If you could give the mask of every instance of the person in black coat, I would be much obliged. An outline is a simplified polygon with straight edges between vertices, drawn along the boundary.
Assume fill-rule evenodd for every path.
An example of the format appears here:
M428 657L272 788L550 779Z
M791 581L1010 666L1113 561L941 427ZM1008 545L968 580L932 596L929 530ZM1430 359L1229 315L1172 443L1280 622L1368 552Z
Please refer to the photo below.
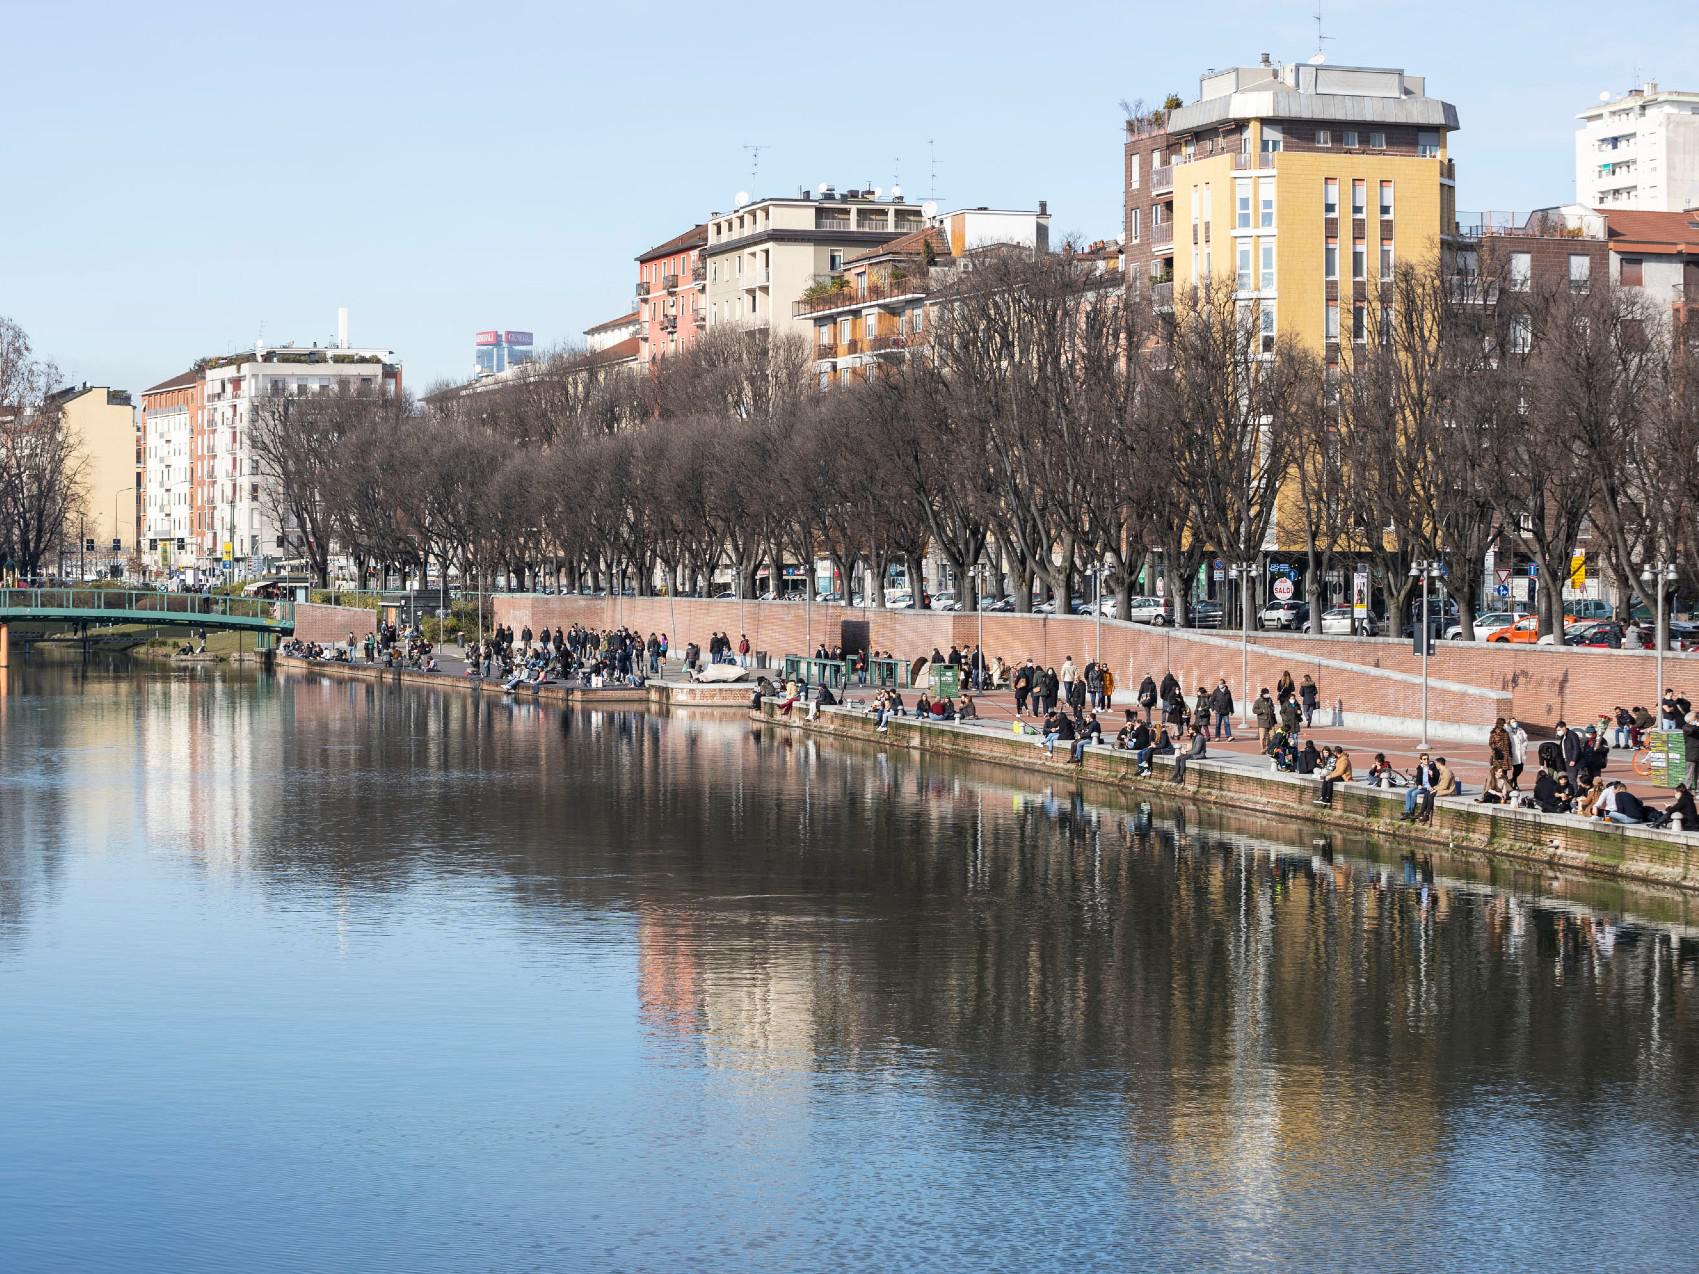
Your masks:
M1532 796L1537 808L1546 813L1556 813L1564 811L1566 803L1562 800L1557 782L1550 770L1542 768L1535 779Z
M1579 732L1569 729L1565 721L1560 720L1557 724L1557 742L1559 746L1559 756L1572 792L1579 791L1584 785L1581 781L1581 765L1585 748L1583 737Z

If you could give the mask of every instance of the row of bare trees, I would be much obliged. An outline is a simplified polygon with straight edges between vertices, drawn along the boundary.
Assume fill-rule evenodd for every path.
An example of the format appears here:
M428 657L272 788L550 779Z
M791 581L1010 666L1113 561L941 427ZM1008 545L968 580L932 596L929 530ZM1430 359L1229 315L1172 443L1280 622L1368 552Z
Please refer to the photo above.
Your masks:
M1658 314L1637 294L1601 283L1586 291L1460 280L1441 266L1406 268L1370 289L1333 359L1267 333L1258 307L1213 282L1156 311L1071 254L988 254L938 292L923 352L823 395L808 340L767 330L712 331L693 348L640 376L585 354L555 358L533 376L491 390L435 393L421 412L395 400L315 399L278 405L255 430L256 451L322 576L334 544L368 568L420 571L432 565L511 585L756 592L759 574L777 582L783 565L829 558L844 581L866 578L878 603L889 567L940 555L970 606L982 581L1025 609L1034 595L1083 595L1092 572L1123 599L1160 576L1182 622L1204 564L1216 558L1253 568L1272 550L1297 563L1317 599L1331 570L1368 560L1390 609L1406 605L1412 560L1438 559L1465 618L1477 608L1486 553L1523 551L1547 580L1561 579L1583 537L1621 582L1668 558L1699 583L1695 384Z

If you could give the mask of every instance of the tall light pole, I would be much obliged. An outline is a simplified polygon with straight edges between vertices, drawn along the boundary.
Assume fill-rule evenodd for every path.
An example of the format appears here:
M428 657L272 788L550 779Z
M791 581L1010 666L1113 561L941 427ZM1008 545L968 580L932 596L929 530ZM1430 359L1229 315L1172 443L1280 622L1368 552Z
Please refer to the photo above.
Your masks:
M1095 584L1094 620L1095 632L1095 652L1094 661L1101 666L1102 658L1101 650L1102 628L1102 594L1106 564L1101 561L1094 566Z
M115 495L113 533L113 538L119 540L121 546L122 538L119 529L119 511L122 498L126 493L133 494L135 490L134 485L118 490ZM121 548L120 549L120 563L122 559Z
M1242 560L1235 565L1239 575L1241 623L1241 684L1240 715L1242 724L1250 722L1251 700L1249 693L1248 656L1249 643L1250 587L1251 572L1256 562Z
M1641 573L1641 582L1649 584L1656 581L1656 612L1654 626L1654 642L1656 650L1656 682L1653 702L1658 705L1658 714L1661 725L1662 719L1661 705L1664 693L1664 651L1668 641L1668 625L1666 611L1666 586L1676 578L1676 569L1673 563L1660 562L1644 567Z
M1422 579L1421 612L1418 625L1414 629L1420 644L1422 689L1422 726L1418 749L1429 749L1429 655L1432 639L1430 608L1430 581L1442 569L1438 561L1414 560L1410 568L1410 577Z

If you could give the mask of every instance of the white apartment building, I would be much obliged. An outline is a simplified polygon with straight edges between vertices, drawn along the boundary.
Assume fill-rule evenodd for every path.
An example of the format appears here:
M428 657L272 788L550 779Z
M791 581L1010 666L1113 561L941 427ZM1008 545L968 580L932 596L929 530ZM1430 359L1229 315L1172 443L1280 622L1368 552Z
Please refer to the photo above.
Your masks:
M1576 141L1576 201L1584 206L1609 210L1679 211L1699 207L1699 92L1664 91L1654 82L1580 112Z
M811 285L841 270L847 258L925 227L930 208L904 200L896 187L887 195L878 188L838 190L827 184L817 194L804 189L796 197L741 200L734 211L710 215L705 249L707 328L723 325L774 326L813 337L812 319L793 316L793 307Z
M141 557L149 571L166 572L193 566L194 506L193 445L201 424L201 374L196 368L147 389L141 395L142 526L138 536Z
M352 390L363 395L400 392L401 369L392 351L377 348L268 346L257 345L254 351L213 360L204 368L205 428L200 436L197 458L206 477L198 493L203 507L198 547L203 558L230 562L255 572L270 568L267 559L300 555L299 548L287 542L294 529L281 524L264 487L259 461L252 451L253 424L258 413L275 403Z

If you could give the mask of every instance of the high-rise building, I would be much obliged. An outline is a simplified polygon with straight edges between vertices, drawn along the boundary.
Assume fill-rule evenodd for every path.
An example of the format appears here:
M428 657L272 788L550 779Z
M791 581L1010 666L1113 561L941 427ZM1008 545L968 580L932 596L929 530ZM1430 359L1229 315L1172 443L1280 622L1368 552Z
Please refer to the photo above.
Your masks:
M141 536L143 561L150 570L167 571L194 567L198 562L195 458L197 445L204 436L204 379L198 366L143 391L141 398L143 521Z
M1212 277L1229 281L1242 305L1255 306L1262 337L1272 343L1278 331L1336 356L1339 341L1366 340L1367 289L1390 277L1397 262L1431 258L1454 225L1454 169L1447 155L1448 135L1458 127L1455 106L1426 94L1424 79L1399 69L1332 66L1317 60L1281 66L1264 57L1260 65L1208 72L1201 79L1198 100L1129 119L1124 153L1126 273L1131 290L1150 289L1159 304L1171 296L1173 285L1188 286Z
M829 184L816 193L804 189L796 197L745 200L731 212L710 216L705 249L707 325L771 326L813 337L812 319L793 315L794 306L808 288L842 269L847 258L926 227L927 208L904 200L896 187L887 196L878 188L845 190L841 195Z
M475 364L474 375L479 377L503 373L509 369L534 361L533 333L527 331L507 330L487 330L476 334L474 340Z
M707 224L700 224L638 256L639 276L636 287L637 335L641 344L640 362L646 365L652 360L686 350L706 324L705 288L707 271L701 253L707 242Z
M1584 206L1608 210L1677 211L1699 208L1699 92L1661 90L1657 83L1648 83L1619 97L1610 97L1580 113L1576 139L1576 201Z

